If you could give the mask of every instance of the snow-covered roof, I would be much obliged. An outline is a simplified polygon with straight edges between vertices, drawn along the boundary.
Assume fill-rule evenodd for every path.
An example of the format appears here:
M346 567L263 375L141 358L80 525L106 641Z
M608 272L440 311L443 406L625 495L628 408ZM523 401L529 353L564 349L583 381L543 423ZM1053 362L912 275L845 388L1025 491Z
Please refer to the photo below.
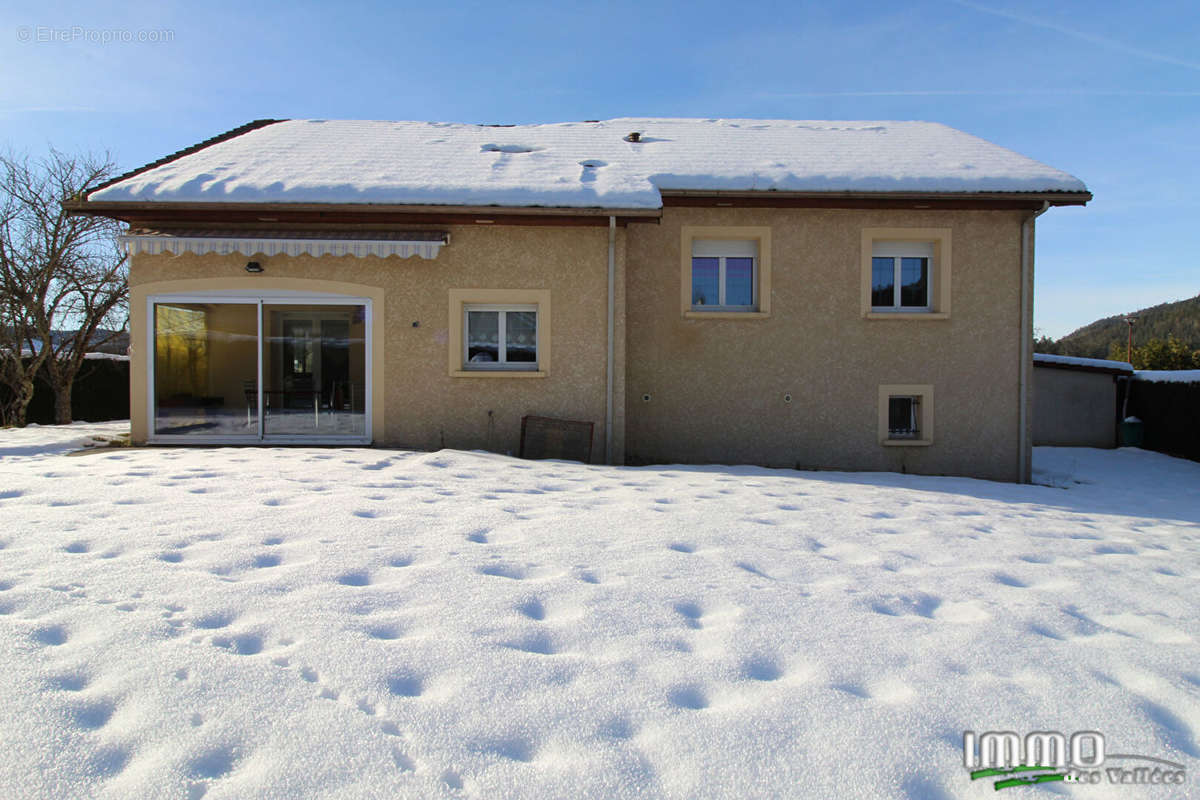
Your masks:
M1134 372L1131 363L1111 360L1035 353L1033 359L1035 364L1053 366L1083 368L1124 373L1128 374Z
M1200 383L1200 370L1139 370L1135 372L1136 380L1160 383L1166 382L1177 383Z
M351 203L530 207L660 208L664 191L903 192L907 193L1086 192L1085 184L1071 175L974 136L934 122L854 122L767 120L623 118L603 121L511 126L492 126L452 123L323 120L294 120L251 125L92 192L88 201Z

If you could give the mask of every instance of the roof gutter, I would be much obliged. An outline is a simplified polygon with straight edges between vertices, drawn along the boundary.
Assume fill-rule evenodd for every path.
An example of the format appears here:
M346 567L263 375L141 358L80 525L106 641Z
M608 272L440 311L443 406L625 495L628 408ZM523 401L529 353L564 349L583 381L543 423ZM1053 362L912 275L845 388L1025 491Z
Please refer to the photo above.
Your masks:
M709 201L730 201L733 205L783 203L868 201L902 203L975 203L998 202L1023 203L1036 208L1044 203L1051 205L1084 205L1093 199L1093 195L1085 190L1005 191L874 191L849 190L799 191L769 189L749 190L711 190L659 189L665 205L701 205Z
M1028 397L1030 370L1032 362L1032 300L1033 290L1032 281L1034 250L1034 229L1036 219L1049 209L1050 203L1045 201L1040 209L1032 213L1023 220L1021 228L1021 283L1020 296L1021 312L1020 335L1019 405L1018 454L1018 483L1029 483L1031 435L1028 429Z
M558 215L581 216L639 216L656 217L661 215L661 208L640 207L558 206L529 206L369 203L271 202L201 202L86 200L79 199L62 203L66 210L79 213L105 214L113 212L126 213L133 211L255 211L264 213L294 211L350 211L362 213L437 213Z

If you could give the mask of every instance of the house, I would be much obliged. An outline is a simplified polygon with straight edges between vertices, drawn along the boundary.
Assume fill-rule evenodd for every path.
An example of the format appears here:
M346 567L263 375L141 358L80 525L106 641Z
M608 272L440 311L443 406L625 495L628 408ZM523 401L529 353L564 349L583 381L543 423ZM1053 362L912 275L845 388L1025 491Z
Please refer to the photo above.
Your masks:
M70 206L75 212L116 217L130 224L133 439L153 443L346 443L516 451L523 415L595 422L594 460L615 463L710 462L955 474L1021 482L1029 478L1034 218L1053 205L1083 205L1092 197L1078 178L939 123L640 119L520 126L309 120L253 122L93 188Z

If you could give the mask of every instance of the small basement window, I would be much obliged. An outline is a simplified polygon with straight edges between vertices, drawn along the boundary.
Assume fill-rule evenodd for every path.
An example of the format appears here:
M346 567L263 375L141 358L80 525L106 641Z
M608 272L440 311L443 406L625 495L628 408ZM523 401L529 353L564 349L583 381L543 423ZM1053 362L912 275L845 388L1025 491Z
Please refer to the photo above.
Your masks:
M888 405L888 439L920 439L920 396L889 396Z
M933 441L933 387L929 385L880 385L879 390L879 423L878 435L880 444L887 446L904 445L931 445Z

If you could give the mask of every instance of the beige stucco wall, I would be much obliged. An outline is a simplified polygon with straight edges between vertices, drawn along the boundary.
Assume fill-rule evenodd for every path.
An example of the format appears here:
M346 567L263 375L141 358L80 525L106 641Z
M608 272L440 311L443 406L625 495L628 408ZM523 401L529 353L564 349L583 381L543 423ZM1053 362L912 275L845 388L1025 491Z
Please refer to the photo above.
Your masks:
M768 465L959 474L1006 480L1017 479L1020 318L1020 212L696 208L667 207L660 223L640 223L617 229L614 461L756 463ZM373 297L376 307L374 440L381 444L433 449L447 447L516 452L521 415L540 414L595 422L594 461L603 459L604 441L608 229L599 227L476 226L449 226L450 242L436 259L256 257L266 271L254 277L244 273L245 256L138 255L132 266L134 352L145 340L144 295L209 288L310 288ZM448 370L452 289L525 289L552 292L552 365L545 378L453 377ZM697 318L680 307L683 226L770 227L771 312L751 318ZM951 313L927 319L867 318L862 311L864 229L947 229L953 238ZM879 390L882 385L928 386L934 399L931 445L886 447L879 442ZM131 372L135 439L145 439L145 370L136 357Z
M1034 444L1112 448L1116 446L1116 415L1117 389L1114 375L1099 373L1039 366L1033 369L1034 409Z
M958 474L1005 480L1018 478L1021 213L1002 211L943 211L666 208L661 224L630 227L627 260L627 451L630 462L706 462ZM772 288L770 315L760 319L686 319L680 309L681 230L681 226L771 226ZM863 228L950 228L953 236L952 311L945 319L866 319L861 306ZM934 386L936 436L928 447L886 447L878 442L878 389L883 383Z
M140 255L133 259L130 276L134 362L131 390L134 440L146 438L146 373L137 349L146 349L145 295L219 288L259 291L321 287L308 281L326 281L328 290L373 297L378 325L374 343L376 359L374 434L375 443L429 449L444 447L517 452L521 417L530 414L594 421L593 461L604 460L606 378L608 230L602 227L448 226L450 241L435 259L257 256L265 271L253 277L244 272L246 256ZM549 289L552 299L552 364L545 378L452 377L447 369L449 340L448 296L451 289ZM624 383L623 347L618 347L615 375L614 461L623 461ZM624 334L624 229L617 230L617 331Z

